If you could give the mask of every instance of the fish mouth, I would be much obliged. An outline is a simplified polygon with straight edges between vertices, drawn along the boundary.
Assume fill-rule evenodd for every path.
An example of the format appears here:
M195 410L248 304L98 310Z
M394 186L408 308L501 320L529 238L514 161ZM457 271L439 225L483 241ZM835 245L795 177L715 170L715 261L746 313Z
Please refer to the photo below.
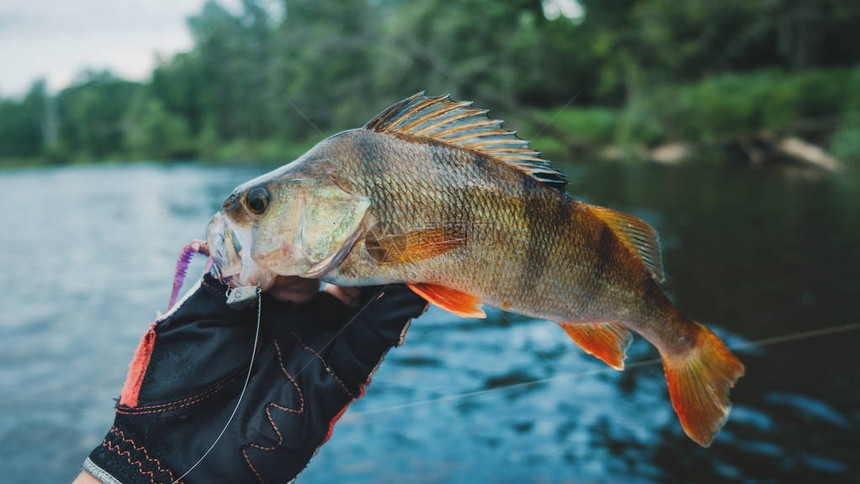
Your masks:
M222 213L218 212L213 217L207 226L206 237L212 263L211 275L235 286L258 286L265 290L269 289L274 283L276 275L273 271L261 266L250 257L251 232L233 226Z

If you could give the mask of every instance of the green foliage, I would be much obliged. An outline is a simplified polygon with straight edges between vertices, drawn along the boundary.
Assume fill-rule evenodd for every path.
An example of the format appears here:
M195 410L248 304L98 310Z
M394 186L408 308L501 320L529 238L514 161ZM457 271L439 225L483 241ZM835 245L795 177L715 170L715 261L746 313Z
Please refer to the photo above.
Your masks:
M816 122L835 124L834 118L839 116L852 89L860 89L850 80L858 76L845 69L811 71L800 74L790 74L775 70L766 70L740 74L730 73L712 77L695 83L680 85L663 85L632 100L628 108L628 130L630 140L652 142L683 139L701 141L711 141L765 130L780 133L790 133L805 123ZM663 128L659 134L652 128L655 124Z
M263 161L284 164L299 157L316 143L312 141L285 141L277 139L273 139L262 141L256 141L245 139L236 139L228 143L220 145L209 157L216 159L238 161Z
M68 152L98 159L117 155L122 151L126 125L122 122L135 95L141 87L139 84L118 79L107 72L86 72L79 81L59 94L57 99L60 122L60 141Z
M860 111L854 111L848 115L845 123L835 132L830 141L830 147L834 155L839 158L845 160L849 160L856 163L860 163Z
M561 151L575 143L651 145L675 139L708 140L763 130L789 133L808 122L825 122L833 150L854 157L857 114L860 110L860 75L855 67L860 59L860 10L843 0L688 0L578 0L585 13L582 18L547 18L540 1L444 0L290 0L284 3L243 0L238 14L211 0L187 22L195 44L191 50L160 61L145 84L123 81L106 72L85 72L75 83L53 96L46 93L44 83L37 83L22 99L0 99L0 159L43 159L55 162L107 158L207 158L289 160L327 133L359 126L387 105L420 90L471 101L537 130L548 119L553 119L534 143L541 149ZM286 14L272 10L280 4Z
M196 151L193 146L189 128L185 118L167 111L160 100L143 95L137 97L129 109L125 141L126 149L132 156L154 159L168 159L192 157Z
M606 144L614 141L619 122L619 116L617 110L606 108L592 107L590 108L566 108L559 111L548 110L543 113L543 117L551 121L552 125L570 136L570 139L593 144Z
M39 81L33 85L29 92L21 103L10 100L0 100L0 157L32 157L40 154L44 143L43 124L42 114L45 108L46 98L44 81Z
M579 0L587 12L584 26L591 31L592 42L584 45L593 49L597 60L592 67L599 70L601 78L600 90L608 94L629 96L642 89L648 90L664 83L684 83L728 71L738 72L769 67L795 71L856 63L860 57L860 31L855 27L860 19L860 10L850 2L839 0L687 0L680 2L673 0Z
M199 134L202 128L207 110L212 102L209 85L204 68L204 63L199 51L195 50L189 53L182 53L178 54L168 61L160 63L153 72L151 81L148 87L149 95L160 102L169 112L181 117L187 124L190 134L195 135Z
M855 166L860 166L860 68L854 68L846 83L847 95L844 100L844 121L830 139L830 147L833 153L839 158L853 162Z

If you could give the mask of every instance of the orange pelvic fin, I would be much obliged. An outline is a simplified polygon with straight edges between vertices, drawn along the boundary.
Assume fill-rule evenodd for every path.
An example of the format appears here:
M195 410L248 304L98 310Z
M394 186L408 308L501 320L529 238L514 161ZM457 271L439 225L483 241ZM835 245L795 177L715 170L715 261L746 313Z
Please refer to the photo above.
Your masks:
M617 370L624 370L625 351L632 341L632 334L623 327L617 324L606 322L602 323L588 322L560 322L559 324L572 339L586 352L595 356Z
M466 235L464 227L455 225L449 226L439 226L404 232L398 232L391 229L374 227L369 232L365 240L365 246L370 256L380 265L396 264L420 261L440 255L466 244Z
M696 337L697 343L693 349L682 355L662 355L671 401L686 434L703 447L708 447L727 419L731 406L728 395L735 382L744 374L744 366L725 346L721 340L708 329L696 323L701 330Z
M429 302L442 308L452 313L462 317L485 318L486 314L480 308L480 299L476 296L471 295L439 285L419 283L417 284L408 284L409 288Z
M664 278L660 247L656 230L640 219L624 213L598 206L588 205L591 212L607 224L625 245L645 264L655 281L662 282Z

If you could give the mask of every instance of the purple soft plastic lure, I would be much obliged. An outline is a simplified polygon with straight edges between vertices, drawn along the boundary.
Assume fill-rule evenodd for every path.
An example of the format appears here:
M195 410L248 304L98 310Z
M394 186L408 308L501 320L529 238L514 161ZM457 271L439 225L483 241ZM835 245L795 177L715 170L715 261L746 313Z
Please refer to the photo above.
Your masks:
M206 272L218 269L214 267L213 259L209 255L209 251L207 242L196 239L185 245L180 252L177 262L172 292L169 304L167 310L171 309L175 303L184 282L189 264L194 255L199 253L208 256L206 268Z

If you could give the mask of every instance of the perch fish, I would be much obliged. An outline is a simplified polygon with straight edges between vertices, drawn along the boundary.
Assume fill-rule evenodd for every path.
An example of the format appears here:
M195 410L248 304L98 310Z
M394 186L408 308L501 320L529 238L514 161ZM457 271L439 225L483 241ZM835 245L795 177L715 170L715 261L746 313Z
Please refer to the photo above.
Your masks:
M240 285L271 286L276 275L296 275L348 286L404 283L430 302L462 317L485 317L481 304L556 322L582 349L621 371L633 330L658 348L662 358L672 404L688 437L708 447L730 413L729 390L744 372L743 365L710 330L684 315L660 290L663 273L657 232L642 220L614 210L580 202L567 196L564 176L521 139L469 103L419 93L386 109L362 128L341 132L321 142L295 161L238 187L226 200L207 228L207 243L217 271Z

